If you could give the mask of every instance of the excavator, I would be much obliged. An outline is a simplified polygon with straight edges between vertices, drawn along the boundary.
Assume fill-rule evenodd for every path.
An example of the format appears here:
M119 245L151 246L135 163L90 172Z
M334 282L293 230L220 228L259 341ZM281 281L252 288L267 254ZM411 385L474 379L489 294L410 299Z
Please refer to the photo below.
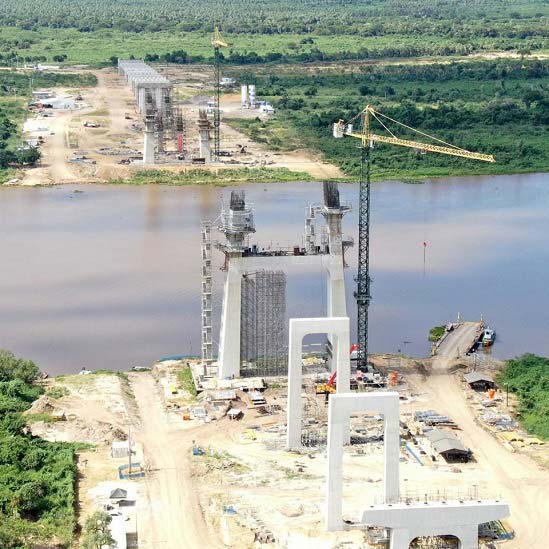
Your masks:
M337 369L332 375L327 383L321 384L316 384L316 394L329 394L336 393L336 388L335 383L337 375Z
M327 394L325 395L336 393L336 385L337 369L331 376L328 382L326 383L317 384L316 389L316 394ZM358 346L357 344L353 344L350 348L349 354L352 356L357 350Z

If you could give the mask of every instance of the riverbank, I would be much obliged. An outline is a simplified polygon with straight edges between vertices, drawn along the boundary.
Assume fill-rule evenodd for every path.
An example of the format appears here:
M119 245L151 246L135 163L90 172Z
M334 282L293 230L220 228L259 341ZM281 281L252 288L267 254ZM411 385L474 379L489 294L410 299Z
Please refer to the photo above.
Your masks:
M254 184L316 182L332 181L342 183L358 183L360 179L354 176L334 177L313 177L310 173L293 171L286 168L213 168L209 169L200 168L139 170L125 178L116 178L105 180L96 180L49 182L42 183L38 180L26 181L24 170L0 170L0 188L17 186L28 187L47 187L79 184L86 185L116 185L135 186L154 185L178 187L183 186L201 186L222 187ZM411 185L421 185L431 181L476 177L480 180L491 175L511 176L524 174L541 175L546 173L528 169L515 171L508 173L502 167L502 171L488 172L474 172L438 169L406 172L402 173L397 171L377 175L373 173L371 179L373 184L399 182Z

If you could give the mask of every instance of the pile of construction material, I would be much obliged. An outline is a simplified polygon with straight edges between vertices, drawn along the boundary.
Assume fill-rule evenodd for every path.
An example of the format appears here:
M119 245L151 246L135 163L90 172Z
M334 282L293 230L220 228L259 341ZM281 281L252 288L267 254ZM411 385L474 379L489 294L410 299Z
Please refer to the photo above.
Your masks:
M434 410L426 410L424 411L418 411L414 412L414 420L423 424L431 427L436 426L440 427L442 426L451 428L455 429L457 426L450 416L440 414Z

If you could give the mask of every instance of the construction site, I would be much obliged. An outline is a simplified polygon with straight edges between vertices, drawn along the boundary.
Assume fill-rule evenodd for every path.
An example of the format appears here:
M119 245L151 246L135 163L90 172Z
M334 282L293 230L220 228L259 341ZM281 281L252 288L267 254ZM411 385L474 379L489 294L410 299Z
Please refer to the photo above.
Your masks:
M496 335L483 322L458 319L447 326L429 358L415 359L400 354L376 355L369 351L371 168L372 147L376 142L491 163L496 159L436 140L437 144L384 135L388 117L368 105L350 121L334 121L333 137L359 143L361 174L356 204L341 201L337 182L324 182L322 196L312 197L305 211L302 230L286 248L262 241L261 224L243 190L233 189L223 197L216 219L203 219L195 257L200 257L201 279L200 359L176 355L119 376L81 374L46 382L67 392L56 401L41 397L32 411L50 414L56 421L33 423L33 432L50 440L93 441L98 448L80 453L80 502L84 516L97 508L109 511L118 547L354 547L368 549L537 547L548 536L546 450L543 442L521 430L508 399L493 380L502 363L480 352L487 339ZM178 169L199 165L216 169L231 164L297 166L296 155L272 156L222 123L222 112L238 112L240 117L271 116L273 107L257 98L255 86L239 82L240 94L230 92L236 81L220 75L219 49L226 46L216 29L212 43L216 56L212 82L176 82L140 60L118 60L117 74L98 72L102 93L79 99L78 115L64 112L64 123L76 125L62 144L53 129L44 146L60 161L28 172L30 180L48 175L58 182L89 176L90 180L157 166ZM324 314L314 318L288 318L286 269L295 266L321 272L326 295ZM355 273L356 330L351 328L345 270ZM354 208L358 209L358 242L344 233L344 216ZM302 161L328 177L337 168L320 164L310 157ZM358 264L350 265L345 255L352 246L358 251ZM221 277L222 297L214 293L214 277ZM317 339L314 349L304 345L312 335Z
M92 73L98 80L94 89L71 90L65 89L39 90L29 105L30 115L25 125L25 139L30 146L39 146L42 154L40 165L26 171L22 184L33 185L44 183L57 184L76 182L100 182L129 179L138 171L163 169L176 172L198 169L214 170L239 167L263 167L284 168L316 177L338 177L342 175L338 168L322 161L308 151L275 152L254 141L225 122L222 118L267 119L275 113L272 105L257 96L255 85L236 81L233 77L222 76L217 54L225 44L218 36L212 43L217 59L213 67L181 68L153 67L139 59L119 59L116 69L95 70L71 69L73 73Z
M542 547L536 542L545 535L547 475L540 468L547 456L543 441L527 435L514 419L514 404L493 381L502 363L479 349L487 329L485 322L457 320L449 325L427 359L414 359L400 355L362 355L352 339L345 295L346 250L357 244L344 234L344 217L353 206L341 201L336 183L324 183L323 194L306 208L302 234L295 234L295 245L278 249L261 242L261 222L242 190L231 190L219 205L219 217L203 221L200 247L202 282L202 357L193 359L175 355L121 376L82 375L54 381L70 393L57 401L42 400L38 411L47 408L58 420L51 424L34 423L33 431L52 440L79 440L93 436L99 445L96 451L80 453L82 509L106 509L116 518L113 526L120 547L192 546L223 547L270 547L451 548ZM287 265L324 269L327 295L325 316L314 318L287 318ZM323 334L322 343L311 348L303 344L308 334ZM212 287L215 276L224 281L220 307ZM214 311L221 311L220 333L214 333Z

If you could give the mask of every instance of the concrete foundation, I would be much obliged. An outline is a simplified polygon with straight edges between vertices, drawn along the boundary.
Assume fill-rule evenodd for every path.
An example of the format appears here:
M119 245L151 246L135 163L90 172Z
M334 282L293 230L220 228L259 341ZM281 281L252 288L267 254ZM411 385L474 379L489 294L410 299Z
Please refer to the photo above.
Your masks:
M506 503L493 500L482 500L478 501L464 501L434 502L407 504L403 503L373 506L362 513L362 524L387 527L391 529L390 542L390 549L408 549L411 542L418 537L452 535L459 539L461 549L478 549L478 525L486 522L503 519L509 515L509 508Z

